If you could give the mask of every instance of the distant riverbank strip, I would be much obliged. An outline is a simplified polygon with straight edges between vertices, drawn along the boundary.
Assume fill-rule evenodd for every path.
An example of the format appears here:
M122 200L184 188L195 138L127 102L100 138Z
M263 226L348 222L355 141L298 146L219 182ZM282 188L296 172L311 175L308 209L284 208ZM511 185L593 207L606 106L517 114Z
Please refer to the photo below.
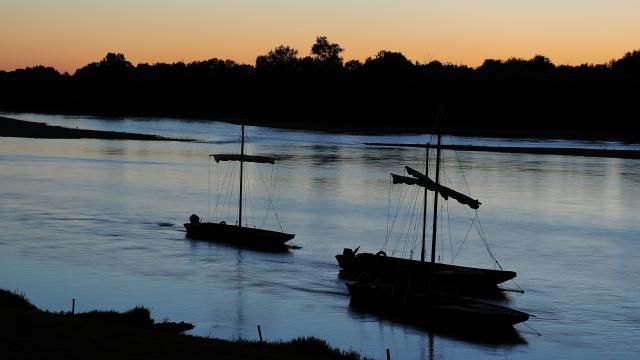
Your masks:
M177 141L199 141L194 139L169 138L156 135L109 131L78 129L56 126L52 126L44 123L19 120L0 116L0 136L9 137L41 138L54 139L79 139L83 138L117 140ZM593 149L583 148L534 147L490 146L466 145L442 145L443 149L463 151L533 154L538 155L557 155L630 159L640 159L640 150ZM379 143L378 142L364 143L370 146L399 147L409 147L424 148L426 144ZM327 132L334 133L358 133L354 128L340 129L330 128ZM387 133L391 128L379 129L375 133ZM261 126L270 126L262 123L252 125ZM282 124L275 124L276 127L283 128ZM314 131L310 129L297 129L299 130ZM240 123L235 120L231 123Z
M488 152L505 153L535 154L536 155L559 155L572 156L616 158L627 159L640 159L640 151L634 150L597 149L577 148L541 147L518 147L496 146L457 145L442 145L440 148L459 151ZM424 148L428 145L422 144L381 143L365 143L365 145L371 146L394 147L407 147ZM436 148L433 144L428 146L432 148Z
M300 338L285 342L277 341L226 340L185 335L176 332L191 328L182 323L156 322L150 318L150 311L143 307L138 307L122 313L113 311L92 311L83 313L67 312L52 312L40 310L26 299L23 295L0 289L0 359L29 359L52 358L83 359L272 359L282 360L303 358L308 360L325 359L361 359L360 355L352 351L343 351L331 347L323 340L316 338Z
M122 140L170 141L195 141L188 139L169 138L156 135L121 132L94 130L78 129L49 125L45 123L27 121L14 119L0 116L0 136L7 137L42 138L43 139L80 139L84 138L91 139Z

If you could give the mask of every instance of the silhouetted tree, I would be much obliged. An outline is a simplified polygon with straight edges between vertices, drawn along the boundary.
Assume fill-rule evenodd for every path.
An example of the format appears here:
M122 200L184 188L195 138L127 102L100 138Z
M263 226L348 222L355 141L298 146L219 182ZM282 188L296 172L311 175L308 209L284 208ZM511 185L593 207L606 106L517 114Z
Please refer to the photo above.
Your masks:
M305 128L353 128L368 129L377 126L425 131L431 130L432 110L441 104L445 106L450 131L464 134L511 135L532 136L539 135L596 137L615 136L640 140L636 126L638 89L640 85L640 51L633 51L606 64L555 65L545 56L537 55L530 59L511 58L506 60L487 59L477 68L434 61L425 64L413 63L400 52L382 51L363 62L352 60L342 65L342 47L319 35L311 48L311 55L299 59L297 49L281 45L258 57L255 65L239 64L233 61L214 58L203 61L133 65L120 53L109 53L102 59L78 69L73 75L61 74L53 68L42 66L0 72L0 110L120 115L150 115L213 118L240 118Z
M109 53L100 61L99 65L104 67L121 68L133 68L132 64L125 58L124 54L118 53Z
M344 50L339 44L335 43L330 43L326 36L318 36L315 43L311 49L311 53L314 57L314 60L322 64L341 65L343 60L340 55Z
M413 63L406 58L402 53L398 52L394 52L382 50L373 58L367 58L365 64L366 66L370 67L374 67L383 69L404 71L413 68Z
M611 61L611 67L615 69L620 69L637 70L640 66L640 50L636 50L631 52L627 52L621 59Z
M82 77L85 76L90 76L97 73L110 76L115 74L133 70L134 68L132 64L128 61L126 59L124 55L120 53L108 53L101 61L97 62L91 63L77 70L74 76Z
M347 61L344 65L344 67L347 72L353 73L359 71L362 67L362 63L358 60L349 60L351 61Z
M549 58L542 55L536 55L530 60L529 61L531 68L535 71L549 71L554 69L555 65L551 62Z
M298 59L297 56L298 50L285 45L281 45L270 51L267 55L262 55L257 57L256 62L256 68L266 68L270 67L283 68L290 68L295 65Z

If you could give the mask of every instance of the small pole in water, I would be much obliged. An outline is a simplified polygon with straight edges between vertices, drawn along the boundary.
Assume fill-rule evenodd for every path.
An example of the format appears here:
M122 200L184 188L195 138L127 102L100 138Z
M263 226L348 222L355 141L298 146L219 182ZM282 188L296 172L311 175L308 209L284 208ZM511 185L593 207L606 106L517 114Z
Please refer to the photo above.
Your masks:
M261 330L260 325L257 325L258 332L259 336L260 342L264 342L263 341Z
M72 298L72 308L71 313L74 314L75 314L75 298Z
M386 350L386 354L387 360L390 360L391 359L390 355L390 351L388 347Z

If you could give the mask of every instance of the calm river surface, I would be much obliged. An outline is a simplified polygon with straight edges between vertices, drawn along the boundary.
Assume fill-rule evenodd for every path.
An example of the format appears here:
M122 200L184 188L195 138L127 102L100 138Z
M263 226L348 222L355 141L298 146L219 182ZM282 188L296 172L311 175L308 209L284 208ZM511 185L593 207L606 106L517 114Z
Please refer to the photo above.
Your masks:
M517 325L525 341L521 344L489 345L428 332L421 328L399 324L351 309L345 283L337 278L338 268L334 257L345 247L361 246L362 251L386 250L402 257L417 256L416 223L398 199L410 200L417 195L409 188L390 187L389 172L402 174L404 165L423 167L423 149L366 147L363 142L426 142L427 136L368 136L336 135L247 127L250 153L280 155L278 166L248 166L248 206L245 214L250 226L278 229L297 234L291 243L300 247L283 254L270 254L185 239L183 224L193 212L209 218L209 188L213 220L235 222L237 183L228 184L233 168L212 162L210 187L208 153L236 152L240 127L225 123L152 119L108 119L27 114L6 114L16 118L66 126L198 138L204 143L0 138L0 288L22 291L39 307L55 311L68 310L74 297L79 311L101 308L123 310L139 305L150 306L154 318L196 323L194 334L224 338L257 338L257 324L268 340L314 335L326 339L333 345L379 359L389 347L393 359L566 359L637 358L640 348L640 161L619 159L445 151L445 176L448 185L481 200L478 215L491 248L503 268L518 272L517 283L526 293L509 295L509 305L536 316L527 323L543 335L537 337L527 326ZM491 260L474 227L465 238L472 222L462 205L449 201L441 209L440 261L464 265L492 267ZM446 137L445 144L520 145L639 148L615 143L546 142ZM276 219L268 208L267 192L274 179ZM390 236L386 231L396 218Z

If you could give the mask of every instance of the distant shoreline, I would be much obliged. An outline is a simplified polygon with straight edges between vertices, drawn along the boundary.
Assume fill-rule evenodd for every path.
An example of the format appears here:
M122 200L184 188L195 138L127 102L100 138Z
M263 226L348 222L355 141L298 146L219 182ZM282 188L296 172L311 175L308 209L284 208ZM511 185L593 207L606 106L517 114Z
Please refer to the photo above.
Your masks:
M169 141L177 141L196 142L202 140L194 139L171 138L154 135L122 132L78 129L49 125L45 123L20 120L0 116L0 137L12 137L54 139L80 139L84 138L95 139L120 140ZM581 148L535 147L491 146L466 145L443 145L442 148L451 150L505 153L513 153L541 155L555 155L616 158L627 159L640 159L640 150L632 150L588 149ZM275 128L306 131L318 131L330 133L351 134L363 134L352 128L332 128L327 130L305 129L274 125L270 126L263 123L257 123L249 121L245 124ZM389 147L426 147L423 144L388 143L368 142L363 145ZM371 131L366 134L370 135L395 134L384 130L391 130L386 128L378 128L379 132ZM217 120L229 123L240 123L235 120ZM403 133L413 133L408 130Z
M383 135L422 134L435 135L435 132L421 124L419 126L411 124L373 123L353 122L331 123L318 125L314 123L309 124L290 121L250 120L243 121L231 119L211 120L237 124L244 122L245 125L260 126L280 129L308 131L335 134L364 135ZM635 133L625 137L609 135L605 132L599 134L585 133L575 133L567 131L537 131L505 129L453 128L446 128L446 135L465 137L516 139L556 140L599 141L616 141L624 143L640 144L640 138Z
M196 141L189 139L169 138L155 135L109 131L78 129L49 125L45 123L26 121L0 116L0 137L7 137L37 138L42 139L94 139L117 140L134 140L157 141Z
M276 129L308 131L322 133L356 135L374 135L433 134L432 129L427 128L421 124L394 123L350 121L324 123L252 118L236 117L213 118L173 114L161 115L180 121L203 121L220 122L272 128ZM84 138L177 141L199 141L192 139L186 139L166 138L162 136L121 132L75 129L58 126L53 126L42 123L19 120L0 115L3 126L0 130L0 136L42 138ZM640 133L631 132L623 136L617 136L603 131L599 133L576 133L568 131L540 131L505 129L455 128L447 128L445 133L452 136L515 139L560 140L595 141L616 141L629 144L640 144ZM94 113L40 112L35 114L108 117L108 114ZM151 119L157 116L129 114L122 114L118 116L128 116ZM3 128L7 119L16 123L6 125L10 128ZM47 132L53 130L52 135ZM26 124L17 124L21 122Z
M530 154L539 155L559 155L572 156L616 158L627 159L640 159L640 151L634 150L619 150L597 149L573 148L541 147L518 147L496 146L457 145L442 145L440 148L460 151L510 153ZM389 143L365 143L365 145L373 146L392 147L406 147L425 148L426 144L411 144Z

